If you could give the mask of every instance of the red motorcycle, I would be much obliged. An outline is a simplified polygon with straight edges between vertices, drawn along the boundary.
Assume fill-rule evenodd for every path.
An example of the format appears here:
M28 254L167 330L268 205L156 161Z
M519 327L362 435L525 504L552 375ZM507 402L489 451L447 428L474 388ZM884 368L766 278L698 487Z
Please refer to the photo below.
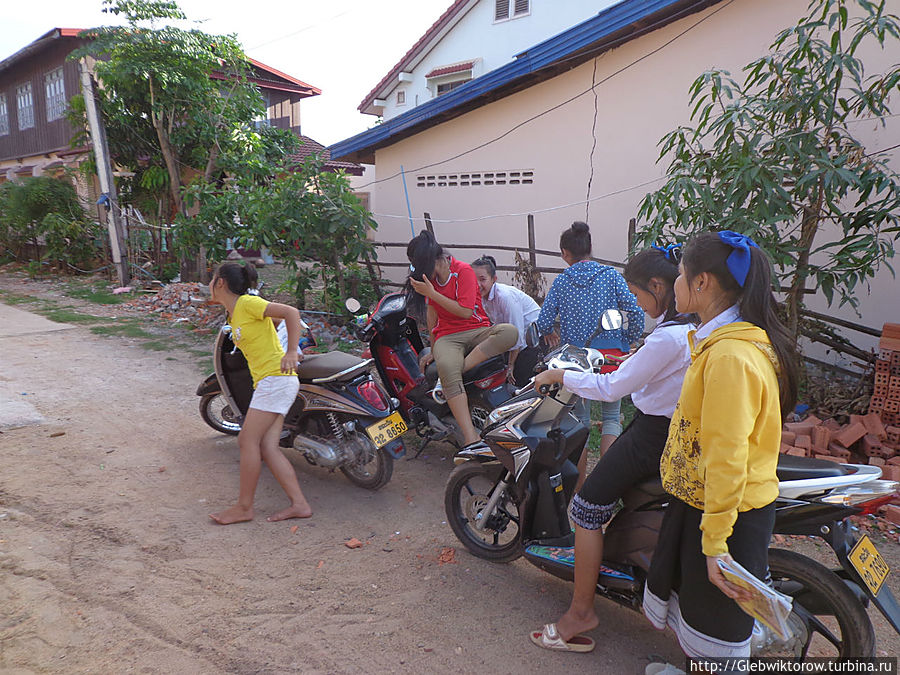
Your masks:
M356 336L367 344L382 382L392 398L396 399L399 411L407 425L426 441L417 456L431 440L445 440L460 448L464 444L461 432L448 406L439 393L435 395L434 388L438 377L436 364L432 363L422 372L419 366L419 358L424 348L416 320L407 315L407 297L404 292L388 293L380 299L371 314L357 317ZM463 381L474 426L479 431L484 427L492 410L508 400L514 393L513 387L507 383L508 369L505 355L498 355L463 373ZM359 302L352 298L347 300L346 307L352 314L360 310Z

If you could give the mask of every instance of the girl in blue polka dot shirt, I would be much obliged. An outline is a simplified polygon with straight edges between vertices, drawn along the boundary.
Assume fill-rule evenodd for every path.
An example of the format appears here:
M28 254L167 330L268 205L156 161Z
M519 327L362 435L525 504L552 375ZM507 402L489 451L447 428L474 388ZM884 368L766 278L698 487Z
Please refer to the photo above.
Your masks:
M590 260L592 248L590 230L586 223L576 221L561 234L560 241L561 258L570 266L554 280L537 321L537 327L542 334L550 334L558 316L560 324L560 335L548 335L548 340L552 345L559 341L581 347L588 346L597 349L616 349L626 353L643 332L644 316L622 275L612 267ZM605 452L622 431L620 419L620 401L610 403L602 402L602 421L601 452ZM600 316L606 309L617 309L627 315L628 322L626 328L602 333L587 345L587 340L596 330ZM590 401L582 399L573 411L585 425L590 426ZM585 477L586 453L582 453L579 465L579 488Z

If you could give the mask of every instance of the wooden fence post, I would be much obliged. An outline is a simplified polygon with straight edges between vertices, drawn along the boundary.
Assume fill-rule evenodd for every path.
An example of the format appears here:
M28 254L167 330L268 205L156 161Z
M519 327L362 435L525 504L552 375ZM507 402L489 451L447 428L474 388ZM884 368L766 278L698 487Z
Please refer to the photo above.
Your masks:
M530 264L533 268L536 267L536 245L534 223L534 218L533 214L527 214L527 221L528 244L529 252L529 260Z
M629 256L633 253L634 241L636 233L636 219L632 217L629 221L628 228L627 240L628 254Z
M430 213L424 212L425 225L428 231L434 236L434 230L433 225L431 219Z

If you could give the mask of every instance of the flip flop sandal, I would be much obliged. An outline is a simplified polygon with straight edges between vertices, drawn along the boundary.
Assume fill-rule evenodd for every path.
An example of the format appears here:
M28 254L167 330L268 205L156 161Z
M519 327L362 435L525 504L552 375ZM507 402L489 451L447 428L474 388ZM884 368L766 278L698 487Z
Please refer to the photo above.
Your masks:
M592 651L595 646L595 641L590 637L583 635L577 635L573 637L567 642L562 640L558 633L557 628L555 623L545 625L541 631L534 631L530 633L530 638L532 642L538 646L549 650L562 651L566 651L578 653L587 653Z

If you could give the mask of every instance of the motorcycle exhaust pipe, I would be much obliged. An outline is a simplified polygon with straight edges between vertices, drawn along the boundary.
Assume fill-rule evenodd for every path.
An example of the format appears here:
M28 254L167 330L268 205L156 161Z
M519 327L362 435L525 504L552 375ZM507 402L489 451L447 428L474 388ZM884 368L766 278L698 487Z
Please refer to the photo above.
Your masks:
M294 448L303 453L316 465L331 469L338 468L343 462L340 454L333 446L325 444L308 436L298 434L294 440Z

